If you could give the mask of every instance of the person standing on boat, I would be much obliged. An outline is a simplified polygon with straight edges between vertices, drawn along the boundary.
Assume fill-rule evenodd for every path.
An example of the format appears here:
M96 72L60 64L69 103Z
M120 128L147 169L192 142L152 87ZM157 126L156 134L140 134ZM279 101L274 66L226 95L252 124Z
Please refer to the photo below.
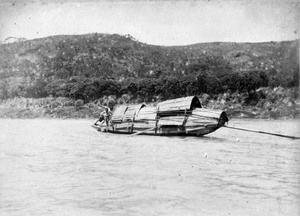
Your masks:
M103 109L104 107L104 111L101 112L100 115L99 119L93 124L96 125L97 125L97 122L100 122L101 126L105 121L107 127L109 125L109 121L112 114L112 113L109 107L100 105Z

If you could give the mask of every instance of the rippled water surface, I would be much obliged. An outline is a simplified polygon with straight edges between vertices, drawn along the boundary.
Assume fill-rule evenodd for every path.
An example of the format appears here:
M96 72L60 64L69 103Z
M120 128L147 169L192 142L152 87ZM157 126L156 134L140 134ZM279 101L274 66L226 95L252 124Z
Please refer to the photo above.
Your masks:
M189 137L164 137L119 135L99 133L90 126L91 120L16 120L0 119L0 215L158 215L300 215L299 207L300 199L300 140L295 140L223 128L203 138ZM298 121L239 120L228 123L237 127L241 127L299 136L300 125Z

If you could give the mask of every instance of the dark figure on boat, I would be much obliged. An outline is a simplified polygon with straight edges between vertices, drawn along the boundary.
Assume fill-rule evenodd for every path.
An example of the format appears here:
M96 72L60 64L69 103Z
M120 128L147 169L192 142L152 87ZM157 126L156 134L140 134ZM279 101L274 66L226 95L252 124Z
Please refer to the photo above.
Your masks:
M100 113L100 117L99 118L94 124L95 125L99 125L97 124L99 121L101 126L105 121L107 127L109 124L110 119L112 114L111 109L109 107L100 105L103 108L105 109Z

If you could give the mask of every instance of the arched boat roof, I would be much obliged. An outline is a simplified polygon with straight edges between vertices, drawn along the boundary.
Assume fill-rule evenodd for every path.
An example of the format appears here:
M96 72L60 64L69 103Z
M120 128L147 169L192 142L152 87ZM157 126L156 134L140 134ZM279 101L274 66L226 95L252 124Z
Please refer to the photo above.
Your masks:
M199 99L197 96L191 96L187 97L181 98L176 99L168 100L157 104L157 108L159 112L164 112L181 111L190 111L195 109L196 108L200 108L202 107Z
M156 113L164 115L174 115L181 114L192 111L193 110L197 108L201 108L202 107L199 99L197 96L191 96L187 97L169 100L162 102L158 103L156 109L150 108L150 113L147 114L156 114ZM143 107L147 106L143 103L142 104L132 105L121 105L117 107L116 108L113 113L112 118L112 122L117 123L117 122L121 122L132 121L132 119L136 116L140 116L137 118L145 118L141 116L143 115L138 115L140 111ZM147 113L145 109L145 113L142 113L144 116L146 112Z
M137 114L140 110L141 109L146 106L143 102L142 104L132 105L125 104L117 106L114 111L112 115L112 123L113 121L115 123L129 120L127 121L132 121L133 117L134 119L135 114Z

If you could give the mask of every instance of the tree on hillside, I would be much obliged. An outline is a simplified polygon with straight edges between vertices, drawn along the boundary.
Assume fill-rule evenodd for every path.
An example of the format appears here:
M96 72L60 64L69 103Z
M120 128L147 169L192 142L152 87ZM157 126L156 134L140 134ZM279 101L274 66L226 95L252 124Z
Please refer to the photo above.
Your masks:
M268 85L268 79L265 72L261 71L250 71L246 73L244 73L241 77L241 88L243 88L239 90L250 92L259 88L259 87L263 87Z
M2 80L0 80L0 99L7 99L9 96L8 88L8 84L6 79Z

